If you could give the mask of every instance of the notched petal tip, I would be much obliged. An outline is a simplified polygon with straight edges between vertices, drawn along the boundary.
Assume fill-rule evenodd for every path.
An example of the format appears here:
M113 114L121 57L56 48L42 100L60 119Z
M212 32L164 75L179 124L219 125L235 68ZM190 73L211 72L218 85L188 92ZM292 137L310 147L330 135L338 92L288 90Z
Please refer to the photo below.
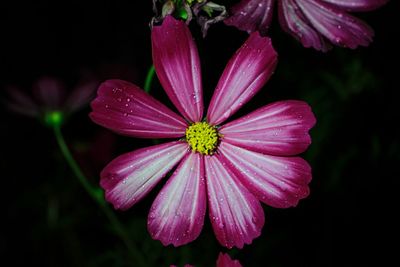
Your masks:
M152 206L148 218L148 229L153 239L159 240L166 246L171 244L176 247L186 244L196 239L200 234L203 225L206 207L206 195L204 177L204 166L203 157L196 153L188 153L157 197Z
M184 22L175 19L171 16L167 16L161 25L153 28L151 35L153 61L157 75L165 91L172 102L181 114L189 121L194 122L201 121L203 114L203 101L201 75L200 61L196 45L192 37L190 30Z
M237 51L227 64L217 86L210 103L207 114L207 119L209 123L216 125L220 125L238 110L254 96L265 84L274 72L277 62L277 54L272 45L271 39L267 37L263 37L257 32L253 32L243 45Z
M212 157L205 157L205 163L206 177L210 219L216 236L220 244L228 248L236 247L241 249L246 244L251 244L254 239L260 236L262 228L265 222L264 213L260 203L253 194L248 191L238 179L236 175L230 170L228 162L224 158L217 154Z
M371 43L374 34L372 29L365 22L350 15L342 9L331 4L314 0L304 1L300 1L296 0L295 2L308 22L316 31L327 39L333 44L339 46L354 49L360 46L367 46Z
M312 177L310 165L304 159L297 157L280 157L267 155L255 152L224 142L220 146L221 155L225 157L230 167L240 179L244 186L261 201L272 207L279 208L286 208L296 206L300 200L306 198L310 192L308 185Z
M220 132L223 136L222 140L229 143L254 151L271 155L284 156L291 156L296 155L305 151L311 143L311 139L309 131L315 124L316 120L311 108L306 102L294 100L288 100L286 101L280 101L267 105L224 125L220 128Z

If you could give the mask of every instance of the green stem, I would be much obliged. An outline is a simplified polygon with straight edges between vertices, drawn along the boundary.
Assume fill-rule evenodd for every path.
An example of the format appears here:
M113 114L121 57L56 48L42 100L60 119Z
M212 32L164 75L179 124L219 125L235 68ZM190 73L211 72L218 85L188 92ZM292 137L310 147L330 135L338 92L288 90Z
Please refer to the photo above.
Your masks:
M60 149L65 159L80 183L93 200L98 204L116 231L118 235L124 243L128 250L133 262L131 263L135 266L146 266L146 265L142 256L138 251L138 250L128 237L129 236L121 222L118 219L115 214L104 200L102 191L98 188L96 188L90 184L77 163L73 157L66 143L62 133L60 125L56 125L52 127Z
M155 69L153 64L148 71L145 81L144 87L144 91L147 93L149 93L151 89L152 82L155 74Z

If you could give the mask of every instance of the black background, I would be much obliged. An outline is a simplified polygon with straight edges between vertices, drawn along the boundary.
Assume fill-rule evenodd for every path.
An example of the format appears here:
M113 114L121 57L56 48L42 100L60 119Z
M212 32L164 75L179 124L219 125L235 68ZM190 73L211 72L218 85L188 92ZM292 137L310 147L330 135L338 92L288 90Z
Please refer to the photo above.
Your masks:
M271 32L274 46L279 54L279 63L276 72L264 88L237 116L270 102L285 99L301 99L310 103L317 117L317 124L311 132L313 143L304 156L313 167L313 180L311 184L311 195L295 208L279 210L264 206L267 219L262 235L242 250L233 249L229 253L247 266L387 266L390 260L398 261L398 220L394 218L398 213L400 147L399 130L399 45L397 38L400 34L397 19L400 10L398 1L392 1L381 9L367 13L357 14L375 29L376 35L370 47L354 50L335 48L327 53L320 53L303 47L280 29L275 15ZM68 88L72 88L83 70L92 72L101 80L112 78L122 78L142 86L151 61L150 31L148 25L152 16L151 1L99 1L92 3L84 1L9 1L0 11L0 85L2 102L1 111L1 190L3 214L0 244L4 265L37 264L44 266L133 266L123 245L113 232L106 218L79 185L59 151L51 131L38 121L15 114L6 109L7 95L4 89L12 84L29 93L34 82L43 75L51 75L64 81ZM208 218L200 237L189 245L180 248L164 247L157 241L152 241L146 229L146 216L160 185L144 200L126 212L117 212L150 266L190 263L199 266L214 266L219 251L228 251L215 241ZM100 170L117 155L151 144L151 141L118 136L103 129L88 120L89 107L69 118L63 129L67 142L93 184L98 184ZM202 39L198 25L191 23L191 29L198 45L201 59L205 98L207 102L227 61L248 35L221 23L210 28L207 38ZM155 83L151 94L171 106L159 85Z

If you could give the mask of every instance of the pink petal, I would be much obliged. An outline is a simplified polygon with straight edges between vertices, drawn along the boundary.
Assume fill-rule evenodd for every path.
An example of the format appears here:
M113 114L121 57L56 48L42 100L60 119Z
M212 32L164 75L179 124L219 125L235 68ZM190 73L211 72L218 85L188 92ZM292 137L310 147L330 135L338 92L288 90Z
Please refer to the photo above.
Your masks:
M242 267L242 266L238 260L232 260L229 256L228 254L219 253L219 255L217 261L216 267Z
M36 96L39 101L45 108L53 110L60 109L65 97L65 89L64 84L60 81L54 78L50 77L41 77L37 82L34 87L34 92Z
M6 91L10 98L9 100L5 102L5 104L8 108L14 112L24 115L32 117L39 116L40 112L39 108L29 95L25 94L26 93L16 87L11 86L6 88Z
M371 41L374 34L373 30L366 24L362 21L346 13L332 5L323 3L317 0L296 0L297 4L314 29L331 41L333 44L354 49L358 46L368 46Z
M112 203L115 209L125 210L129 208L144 197L184 156L188 152L187 143L183 142L177 141L140 149L120 156L115 159L105 167L101 173L101 178L100 185L105 191L106 200Z
M90 115L91 119L98 124L110 129L118 133L134 137L147 138L168 138L184 136L187 124L184 120L161 103L136 86L128 82L120 80L108 80L101 84L98 90L98 95L96 99L92 101L91 106L93 110Z
M299 200L309 196L309 189L308 184L311 180L311 169L306 161L298 157L281 157L265 155L247 150L221 141L219 148L220 152L230 164L229 166L233 169L244 185L260 200L273 207L284 208L297 205Z
M224 23L228 25L234 26L241 30L246 31L249 33L259 30L264 36L267 32L271 22L273 13L273 7L275 0L242 0L242 1L233 6L231 10L231 16L224 20Z
M251 34L247 40L231 59L228 63L219 81L208 109L207 119L210 124L219 125L227 119L238 110L241 106L247 102L262 88L274 71L277 61L277 54L272 46L271 40L266 37L262 37L256 32Z
M205 166L210 219L217 238L222 245L231 248L234 246L241 248L246 244L250 244L254 238L258 237L264 224L264 213L260 203L241 183L236 176L226 165L228 164L225 159L220 157L217 153L212 156L205 157Z
M148 229L153 239L160 240L164 246L171 244L175 246L180 246L188 243L196 239L199 235L203 226L206 207L206 191L204 179L204 162L203 157L198 153L188 153L185 159L183 159L179 166L157 197L151 208L148 219Z
M196 45L192 38L190 31L184 22L175 19L171 16L167 16L164 20L162 25L153 27L151 35L152 41L153 61L157 75L165 91L180 113L188 120L194 122L201 121L203 114L203 102L200 63Z
M90 102L94 97L96 89L98 86L98 82L94 80L83 83L76 86L73 90L69 95L64 104L64 108L69 112L73 112L78 110L82 108Z
M222 126L219 131L223 136L222 140L248 149L250 150L273 155L295 155L304 152L312 142L308 132L314 125L316 121L309 105L305 102L301 101L290 100L272 103L227 124Z
M300 10L295 0L279 0L278 3L279 21L283 29L290 34L295 38L301 42L304 47L312 47L317 50L326 52L332 47L328 44L324 38L310 25L308 21Z
M326 2L332 4L336 6L344 9L348 11L368 11L376 9L382 6L388 2L388 0L323 0L321 1Z

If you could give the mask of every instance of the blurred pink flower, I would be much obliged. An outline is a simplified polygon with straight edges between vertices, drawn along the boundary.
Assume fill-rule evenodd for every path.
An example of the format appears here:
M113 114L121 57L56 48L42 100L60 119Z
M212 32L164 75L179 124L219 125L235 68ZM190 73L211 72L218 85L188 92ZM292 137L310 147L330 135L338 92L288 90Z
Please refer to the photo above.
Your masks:
M59 80L55 78L46 76L40 78L33 86L33 95L25 93L24 91L16 87L11 87L7 88L10 99L6 103L9 109L15 112L26 116L43 118L46 114L50 114L54 112L59 112L66 115L74 112L85 106L93 99L95 90L98 84L95 79L86 77L67 95L65 85Z
M272 74L277 62L277 56L269 38L253 33L228 63L219 81L204 119L200 62L196 46L185 23L168 16L161 26L155 26L152 31L153 62L159 79L168 96L183 118L133 84L120 80L109 80L100 85L97 98L91 104L93 111L90 115L93 121L120 134L142 138L178 138L182 139L137 150L120 156L107 165L101 173L101 185L105 190L105 197L117 209L126 210L143 198L152 188L178 164L176 169L153 203L148 218L148 228L151 236L166 245L181 246L198 238L202 228L208 199L209 215L216 237L223 246L241 248L260 235L264 222L264 213L259 200L271 206L283 208L297 205L298 201L308 195L311 172L310 166L301 158L293 156L306 150L311 141L308 131L315 123L315 118L306 102L292 100L277 102L263 107L239 119L223 124L230 117L262 88Z
M346 12L370 11L384 5L389 0L275 0L241 0L238 4L234 5L231 10L231 16L224 21L227 25L231 25L250 33L259 30L261 34L265 35L270 25L272 19L274 3L277 1L280 24L283 29L297 39L306 47L311 47L321 51L327 51L331 46L329 42L338 46L347 47L354 49L358 46L368 46L372 40L374 33L372 29L363 21L352 16Z
M238 260L232 260L228 254L226 254L220 253L219 255L216 263L216 267L242 267L242 266ZM189 264L185 264L184 267L194 267L194 266ZM169 267L176 267L176 265L172 265Z

